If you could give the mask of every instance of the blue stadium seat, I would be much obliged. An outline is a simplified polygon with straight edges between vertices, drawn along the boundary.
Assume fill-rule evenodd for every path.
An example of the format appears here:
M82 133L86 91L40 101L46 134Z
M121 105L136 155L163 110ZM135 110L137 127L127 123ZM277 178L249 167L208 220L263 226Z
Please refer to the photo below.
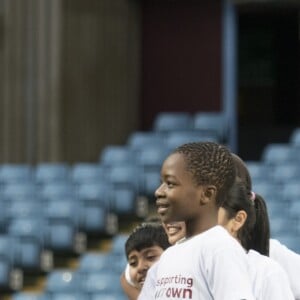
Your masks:
M136 215L137 211L138 203L138 198L135 189L129 186L115 186L111 192L112 198L112 211L118 215L118 216L127 215Z
M8 183L4 185L3 186L1 192L1 196L9 199L11 198L15 198L28 197L26 198L32 197L33 199L37 197L38 193L38 188L36 184L32 182L19 182L15 183Z
M209 133L199 131L197 130L187 130L185 131L181 130L177 130L179 131L174 131L168 134L166 138L166 142L165 143L169 150L173 150L179 146L180 146L186 143L195 142L204 142L202 141L218 142L218 138L212 134L208 132Z
M95 293L91 293L90 298L90 300L126 300L128 299L124 294L122 291L117 291L113 292L108 292L110 293L105 292L101 293L97 292Z
M104 166L118 165L123 164L127 164L135 161L136 155L135 151L134 150L127 146L108 145L101 151L99 159L100 164Z
M263 163L264 162L258 161L245 161L247 168L251 176L251 179L256 182L258 182L262 180L264 181L269 177L272 172L272 167Z
M142 183L142 187L141 194L147 197L148 199L152 200L156 199L155 198L154 194L156 190L160 185L161 181L160 170L145 170L142 175L141 177Z
M260 194L266 201L270 201L272 200L276 201L276 199L282 201L283 199L283 194L282 187L279 185L269 180L261 180L258 182L254 182L253 185L252 190L256 193Z
M292 180L294 181L286 182L284 184L282 190L282 197L284 201L289 202L293 201L294 199L299 200L300 198L300 180Z
M105 174L103 167L98 163L75 163L72 168L70 172L71 172L70 176L73 183L77 184L88 183L98 183L104 180Z
M44 162L46 163L40 163L35 167L34 171L34 175L35 179L38 184L42 184L52 182L56 182L67 181L69 180L70 172L70 168L68 164L64 163L54 163L48 162L50 163Z
M96 252L96 253L83 253L79 260L79 265L77 269L77 272L85 274L86 273L88 273L97 271L98 272L102 271L106 273L108 269L111 269L113 262L112 256L106 253L101 253Z
M52 199L48 200L45 206L45 217L48 223L47 229L47 233L46 246L55 251L82 253L86 248L86 237L85 233L79 231L80 219L80 215L82 208L79 201L74 200L76 199L62 198Z
M151 131L145 132L141 131L137 131L130 134L128 139L127 142L128 147L134 150L141 150L150 147L163 147L165 142L165 134L157 132Z
M298 178L300 179L300 165L295 164L295 162L291 162L287 163L276 165L273 167L273 171L271 175L271 178L275 183L284 184L287 182L289 182Z
M291 162L292 163L296 161L294 160L297 160L299 155L295 148L290 145L291 144L283 143L271 143L266 146L265 147L262 153L262 161L266 164L273 165Z
M73 271L69 269L56 269L48 273L46 280L45 290L47 294L51 295L58 292L81 292L82 284L82 279L80 275L74 271Z
M59 182L60 181L56 182L52 182L44 183L39 189L39 196L45 200L49 199L66 198L71 198L76 199L76 186L70 182L63 182L65 181Z
M121 291L120 280L119 281L120 275L121 274L113 272L109 272L109 270L106 271L108 272L104 273L102 271L96 272L91 272L87 273L83 280L83 285L82 290L86 293L90 294L95 293L114 293L117 291Z
M166 158L170 153L170 152L169 148L165 147L162 144L160 147L154 146L148 146L140 150L136 158L137 162L138 165L142 167L143 170L147 169L148 170L160 170L163 163Z
M7 163L9 164L1 164L0 167L0 184L7 183L29 182L33 180L32 175L33 175L32 168L30 165L26 164L13 164Z
M23 274L22 270L16 267L17 244L14 238L6 234L0 235L0 290L7 290L16 291L20 290L23 286Z
M188 130L192 128L193 122L193 120L192 115L186 112L162 112L157 114L154 120L153 125L153 130L157 132L167 132L181 130Z
M126 163L128 164L117 165L111 166L107 171L107 177L109 181L110 182L115 186L123 186L133 188L138 195L140 187L139 177L143 170L139 165L131 163Z
M46 295L42 293L34 292L25 292L21 291L23 292L19 292L12 294L11 299L14 300L51 300L53 299L48 299L50 298Z
M49 300L90 300L90 297L84 293L82 292L55 292L51 294L51 296Z
M27 217L22 218L14 219L10 222L8 229L8 234L15 238L16 243L20 245L17 249L19 251L16 256L16 265L21 268L36 271L47 269L47 271L49 267L47 264L45 267L43 260L42 260L45 242L46 225L43 217L37 218Z
M209 112L204 111L200 112L197 112L194 116L194 124L193 128L196 130L201 131L205 134L205 133L215 137L218 142L222 142L227 140L228 132L228 125L225 116L223 112Z
M78 185L77 195L78 199L81 204L82 209L80 215L80 227L83 231L88 232L99 232L111 234L115 233L118 228L118 221L117 217L113 211L112 198L113 187L110 183L102 181L98 183L86 183Z

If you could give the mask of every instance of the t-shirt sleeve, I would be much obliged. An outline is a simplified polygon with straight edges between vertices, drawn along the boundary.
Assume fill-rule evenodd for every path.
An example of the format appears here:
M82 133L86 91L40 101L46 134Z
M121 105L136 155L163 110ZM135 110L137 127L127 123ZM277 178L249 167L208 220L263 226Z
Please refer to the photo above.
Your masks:
M158 265L158 262L156 262L156 263L152 265L150 269L148 270L146 278L142 289L139 295L138 300L148 300L155 299L155 291L156 273Z
M241 249L237 249L233 247L225 247L214 253L213 253L210 260L203 260L206 265L205 270L207 270L207 276L208 284L215 300L255 300L252 290L252 286L248 272L248 267L246 255Z
M294 296L295 300L300 300L300 286L299 282L300 274L300 255L291 250L276 240L270 239L270 257L279 263L286 273L288 277Z

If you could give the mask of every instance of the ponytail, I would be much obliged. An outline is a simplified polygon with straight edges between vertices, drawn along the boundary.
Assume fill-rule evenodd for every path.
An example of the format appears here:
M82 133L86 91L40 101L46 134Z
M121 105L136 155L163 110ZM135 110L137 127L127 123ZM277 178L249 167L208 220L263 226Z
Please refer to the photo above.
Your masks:
M255 194L254 204L255 206L256 221L252 230L251 231L249 243L248 248L255 250L260 253L264 255L269 256L269 249L270 231L269 216L268 218L267 208L266 204L262 196Z

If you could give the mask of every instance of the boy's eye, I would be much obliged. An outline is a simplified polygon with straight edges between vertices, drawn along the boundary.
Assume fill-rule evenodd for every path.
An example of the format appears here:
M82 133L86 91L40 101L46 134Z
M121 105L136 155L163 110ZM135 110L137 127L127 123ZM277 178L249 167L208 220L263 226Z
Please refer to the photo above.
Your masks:
M147 258L147 260L152 261L156 260L158 256L159 255L148 255Z
M137 263L136 261L129 261L129 266L134 267L138 264Z

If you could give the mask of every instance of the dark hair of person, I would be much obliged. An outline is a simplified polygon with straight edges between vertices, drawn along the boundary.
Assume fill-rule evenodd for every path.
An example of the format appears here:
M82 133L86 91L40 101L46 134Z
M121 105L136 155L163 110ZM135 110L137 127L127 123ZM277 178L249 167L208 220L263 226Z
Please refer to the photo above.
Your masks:
M241 201L241 209L246 211L249 219L253 219L254 221L252 231L250 236L242 237L246 239L243 246L248 250L253 249L259 252L264 255L269 255L269 250L270 228L267 206L263 197L256 193L252 192L252 184L250 175L248 170L244 162L236 155L232 154L233 159L236 169L237 179L241 181L245 186L247 197L253 204L254 210L254 214L250 212L249 215L246 209L248 201ZM241 235L245 235L242 232Z
M217 190L216 204L220 206L222 195L233 185L236 175L236 171L230 151L225 146L212 142L197 142L195 143L188 143L180 146L173 151L173 153L179 153L183 155L187 166L187 171L191 172L193 176L196 185L214 185Z
M130 253L135 250L139 252L146 248L157 246L161 247L164 250L170 246L170 244L168 241L168 237L162 225L158 223L152 222L144 222L136 227L133 231L129 236L125 244L125 251L127 259Z

